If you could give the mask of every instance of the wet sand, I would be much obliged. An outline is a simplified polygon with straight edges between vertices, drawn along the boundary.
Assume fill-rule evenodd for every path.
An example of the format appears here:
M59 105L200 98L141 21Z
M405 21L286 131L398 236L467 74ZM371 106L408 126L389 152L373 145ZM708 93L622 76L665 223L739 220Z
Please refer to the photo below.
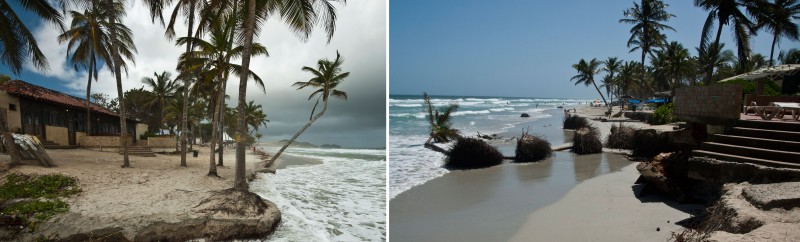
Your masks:
M528 164L518 164L508 163L491 168L463 171L454 171L432 180L398 195L390 201L390 241L505 241L510 239L527 219L530 213L557 201L578 183L608 173L618 171L632 163L620 155L606 153L591 155L577 156L568 152L556 152L555 156L541 162Z
M551 205L533 212L510 241L667 241L671 236L671 232L681 228L676 222L689 218L690 212L702 210L704 206L696 204L679 204L659 195L644 196L640 199L633 196L641 189L641 185L632 185L639 175L634 163L623 168L621 172L604 175L587 181L578 185L567 193L561 200Z

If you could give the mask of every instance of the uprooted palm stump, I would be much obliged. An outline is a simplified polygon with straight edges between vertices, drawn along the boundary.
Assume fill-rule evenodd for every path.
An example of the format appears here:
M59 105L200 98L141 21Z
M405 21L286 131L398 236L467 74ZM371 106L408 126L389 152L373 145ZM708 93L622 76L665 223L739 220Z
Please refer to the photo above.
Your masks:
M600 140L600 134L597 128L590 126L577 129L573 137L572 152L580 155L587 154L594 154L602 152L602 143Z

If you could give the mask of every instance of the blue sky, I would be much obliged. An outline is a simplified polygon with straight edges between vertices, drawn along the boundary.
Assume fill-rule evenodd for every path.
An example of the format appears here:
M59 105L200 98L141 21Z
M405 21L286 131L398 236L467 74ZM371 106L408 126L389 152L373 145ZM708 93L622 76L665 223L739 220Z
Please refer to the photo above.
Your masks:
M386 85L387 1L350 1L346 5L335 3L338 15L336 32L329 43L322 28L316 28L307 41L303 41L287 28L283 21L275 18L269 19L264 25L257 41L268 48L270 56L252 58L251 69L264 80L267 92L262 92L252 83L248 84L248 99L262 106L270 122L267 128L260 128L265 141L287 139L304 125L314 104L307 99L312 90L298 90L290 85L296 82L310 80L311 74L300 70L304 66L314 67L320 58L334 59L338 50L344 58L343 71L352 73L338 88L348 93L348 100L332 99L325 115L312 125L298 140L317 144L334 143L348 147L385 147L386 123L385 109ZM138 49L135 59L135 65L131 65L127 76L123 75L123 90L145 86L140 80L144 77L152 77L154 72L170 71L176 77L175 68L178 56L186 50L164 37L164 27L151 22L148 10L138 1L128 1L127 14L121 21L132 30L134 43ZM38 18L17 7L17 11L36 38L51 67L49 71L36 70L27 62L19 75L13 75L5 65L0 64L0 73L38 85L81 97L85 96L87 72L80 69L76 71L66 60L67 53L66 44L57 43L56 36L62 32L50 24L41 24ZM92 93L104 93L113 98L117 96L115 80L107 67L99 72L99 81L92 84ZM233 98L238 96L238 78L232 74L225 93ZM187 26L180 22L176 26L176 31L181 36L186 33ZM65 19L64 24L69 26L71 19ZM9 1L13 6L19 1ZM169 17L171 6L165 16Z
M629 53L627 42L631 25L618 23L623 16L623 11L634 6L631 0L595 1L584 0L550 1L488 1L468 0L453 2L447 1L402 0L390 2L390 94L408 94L419 95L424 91L437 95L503 96L566 98L596 98L598 94L593 87L575 86L569 79L576 74L571 66L582 58L602 60L614 56L624 60L640 60L640 51ZM700 40L700 33L707 14L688 0L668 1L667 11L677 16L666 23L677 30L665 32L670 41L678 41L694 55ZM768 57L772 38L764 31L752 40L751 49ZM727 48L734 49L730 28L725 26L721 38ZM786 49L800 47L800 43L783 40L776 49Z

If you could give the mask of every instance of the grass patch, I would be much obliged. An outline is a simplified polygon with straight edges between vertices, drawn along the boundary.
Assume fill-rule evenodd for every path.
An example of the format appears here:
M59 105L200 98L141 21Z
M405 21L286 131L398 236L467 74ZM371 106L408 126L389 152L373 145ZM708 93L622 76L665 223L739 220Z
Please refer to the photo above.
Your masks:
M47 220L57 213L67 212L70 206L59 198L68 197L80 193L81 191L76 178L58 174L36 175L29 175L17 173L9 173L0 185L0 216L10 216L14 217L16 221L22 221L23 227L15 232L19 232L27 228L29 232L35 232L37 225ZM8 226L1 223L0 226Z

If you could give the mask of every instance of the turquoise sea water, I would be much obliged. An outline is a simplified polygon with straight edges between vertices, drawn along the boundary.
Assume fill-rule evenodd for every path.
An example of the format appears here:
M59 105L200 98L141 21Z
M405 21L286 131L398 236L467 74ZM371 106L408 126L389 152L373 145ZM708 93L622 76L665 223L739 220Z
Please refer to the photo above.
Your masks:
M389 165L390 199L406 190L449 172L442 168L443 155L424 148L423 144L428 137L429 126L425 118L424 101L421 95L390 95L389 128ZM443 107L451 103L457 103L460 107L457 112L453 113L453 126L460 130L462 135L473 136L479 132L483 134L499 134L505 137L517 136L522 128L527 128L538 120L561 114L557 107L561 106L569 108L592 101L586 100L550 98L509 97L431 96L431 101L434 107ZM532 133L549 132L553 130L560 131L560 127L551 127L531 126ZM530 118L520 118L521 113L528 113ZM549 141L560 144L564 141Z

